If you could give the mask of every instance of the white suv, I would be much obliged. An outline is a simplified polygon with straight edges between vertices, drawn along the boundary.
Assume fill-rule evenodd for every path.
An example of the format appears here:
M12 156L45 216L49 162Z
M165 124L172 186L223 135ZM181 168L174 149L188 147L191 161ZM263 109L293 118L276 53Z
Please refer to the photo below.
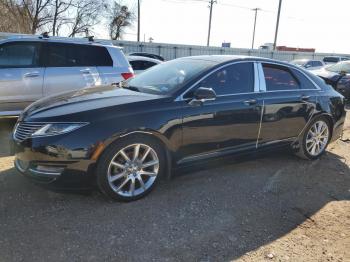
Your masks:
M133 70L124 55L121 49L110 44L96 42L91 39L85 39L77 40L66 38L52 38L41 36L35 36L31 37L11 38L0 41L0 116L16 116L20 114L23 109L31 103L43 97L57 93L102 85L116 84L133 76Z

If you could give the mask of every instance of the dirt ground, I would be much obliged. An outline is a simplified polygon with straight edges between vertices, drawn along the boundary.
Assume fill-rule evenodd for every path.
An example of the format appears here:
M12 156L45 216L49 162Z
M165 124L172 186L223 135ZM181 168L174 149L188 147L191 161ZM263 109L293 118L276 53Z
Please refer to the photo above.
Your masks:
M195 167L190 170L178 170L173 180L164 182L146 198L132 203L109 202L97 192L86 195L50 192L32 184L13 169L13 157L9 155L7 139L15 122L7 120L0 123L0 261L233 261L350 261L350 113L348 115L343 138L330 145L326 154L320 159L312 162L299 159L288 153L282 152L241 159L227 159Z

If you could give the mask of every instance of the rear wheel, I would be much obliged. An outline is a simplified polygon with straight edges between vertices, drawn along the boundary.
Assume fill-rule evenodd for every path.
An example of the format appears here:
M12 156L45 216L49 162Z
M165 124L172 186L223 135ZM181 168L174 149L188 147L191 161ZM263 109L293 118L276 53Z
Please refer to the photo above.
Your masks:
M318 117L311 122L304 132L300 141L299 142L300 146L297 155L305 159L315 159L322 155L325 151L328 144L330 140L330 130L329 123L327 119L323 117Z
M164 168L165 160L162 147L155 141L147 137L141 137L137 138L128 138L122 141L119 141L108 148L106 152L102 155L97 167L97 180L99 188L104 194L113 199L124 201L130 201L138 199L144 196L150 192L156 184L163 172Z

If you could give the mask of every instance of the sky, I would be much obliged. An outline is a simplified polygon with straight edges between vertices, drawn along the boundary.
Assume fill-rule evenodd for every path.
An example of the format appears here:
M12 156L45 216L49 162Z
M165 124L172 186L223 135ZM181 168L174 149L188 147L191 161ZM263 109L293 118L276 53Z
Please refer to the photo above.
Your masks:
M349 15L350 5L350 0L282 0L282 6L277 45L308 48L316 48L316 52L343 53L350 53ZM209 0L141 0L141 39L153 38L154 42L199 45L206 45L209 19ZM254 47L256 48L265 43L273 43L276 21L279 0L217 0L213 7L212 28L210 46L221 46L221 42L231 42L231 47L244 48L250 48L252 41L254 14L253 8L262 8L258 12ZM127 30L127 34L123 35L124 40L136 40L137 25L135 20L135 25ZM99 37L108 38L107 27L102 23L95 28L95 35ZM137 13L137 0L124 0L124 3Z

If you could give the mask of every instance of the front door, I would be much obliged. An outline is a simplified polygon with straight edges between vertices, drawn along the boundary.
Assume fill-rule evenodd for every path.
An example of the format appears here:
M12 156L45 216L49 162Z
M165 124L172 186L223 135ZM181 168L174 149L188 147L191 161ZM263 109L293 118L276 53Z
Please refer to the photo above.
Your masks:
M10 42L0 45L0 114L5 115L18 114L18 112L23 110L26 106L42 97L42 90L44 70L40 64L40 50L41 44L36 42Z
M212 153L220 153L226 150L231 150L249 148L254 148L256 144L258 133L261 114L261 107L262 101L254 91L254 64L249 62L242 62L229 65L215 71L201 81L191 90L185 95L183 125L183 145L181 151L182 154L189 158ZM191 105L189 102L194 91L200 87L212 88L216 92L217 96L215 100L211 101L205 101L199 105Z

